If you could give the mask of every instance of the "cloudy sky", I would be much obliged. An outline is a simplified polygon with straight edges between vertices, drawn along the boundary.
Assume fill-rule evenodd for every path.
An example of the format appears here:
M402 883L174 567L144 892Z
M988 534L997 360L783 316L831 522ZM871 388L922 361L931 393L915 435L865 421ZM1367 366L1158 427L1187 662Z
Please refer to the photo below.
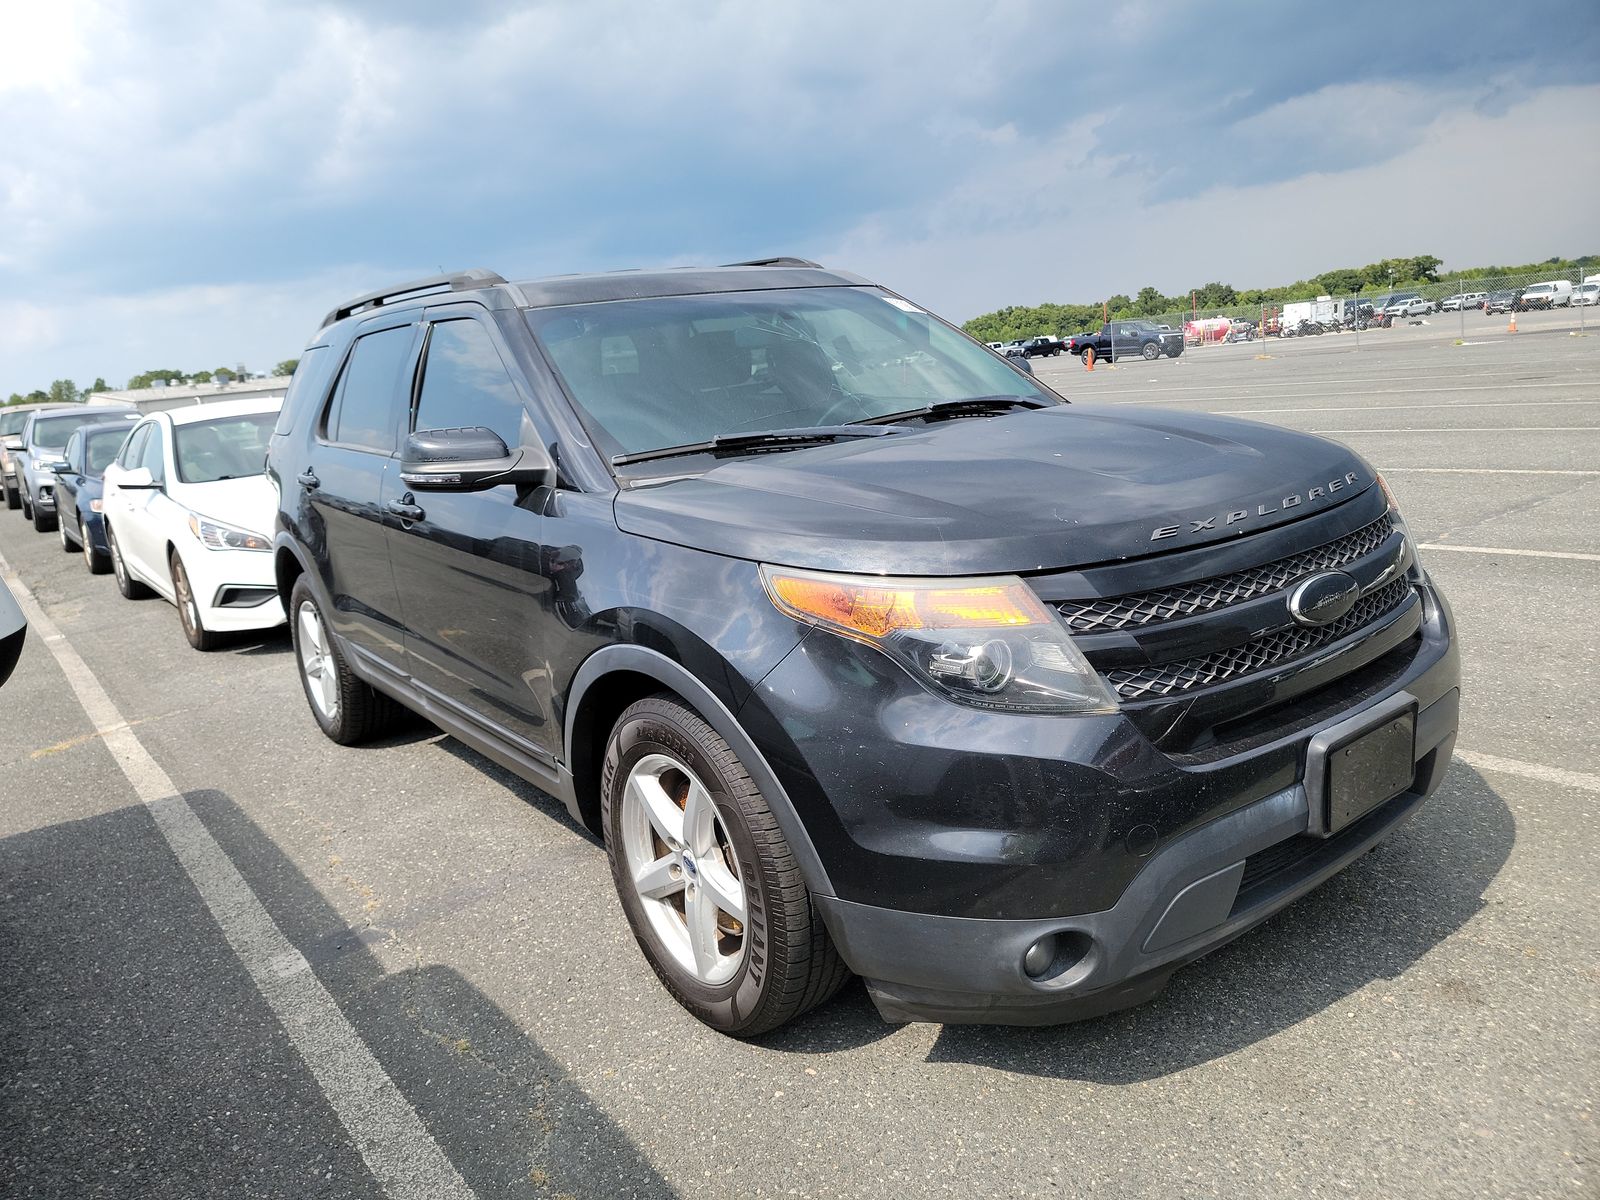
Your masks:
M323 313L345 295L446 267L486 265L510 277L796 253L877 277L958 320L1009 302L1088 301L1150 284L1172 293L1211 279L1259 287L1388 256L1431 253L1462 266L1600 252L1600 4L1225 4L961 2L634 3L214 2L0 1L0 393L166 366L196 369L243 361L258 370L297 353Z

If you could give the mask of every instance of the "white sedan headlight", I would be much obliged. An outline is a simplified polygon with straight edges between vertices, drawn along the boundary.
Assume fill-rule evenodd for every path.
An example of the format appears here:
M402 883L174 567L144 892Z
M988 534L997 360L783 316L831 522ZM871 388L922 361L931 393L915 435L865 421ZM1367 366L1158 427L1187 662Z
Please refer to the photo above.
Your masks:
M270 551L272 547L269 539L260 534L230 526L196 514L190 514L188 523L191 532L206 548L214 550L233 550Z

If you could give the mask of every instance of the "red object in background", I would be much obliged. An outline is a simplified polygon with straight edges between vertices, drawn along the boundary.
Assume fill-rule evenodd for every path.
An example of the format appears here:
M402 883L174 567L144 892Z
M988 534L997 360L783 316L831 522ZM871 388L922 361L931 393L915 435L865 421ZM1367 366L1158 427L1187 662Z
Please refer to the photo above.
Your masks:
M1185 343L1189 345L1222 342L1228 337L1232 327L1232 319L1225 317L1197 319L1185 323L1184 332Z

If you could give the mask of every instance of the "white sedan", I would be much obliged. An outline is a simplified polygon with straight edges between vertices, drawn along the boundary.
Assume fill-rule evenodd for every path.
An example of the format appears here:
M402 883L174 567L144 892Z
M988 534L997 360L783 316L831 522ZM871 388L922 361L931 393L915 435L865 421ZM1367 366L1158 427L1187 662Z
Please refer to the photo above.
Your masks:
M281 401L241 400L154 413L135 426L104 478L103 510L112 565L121 595L134 600L154 591L177 606L187 640L198 650L214 649L223 633L272 628L286 622L274 577L271 532L277 508L277 494L265 474L265 452Z

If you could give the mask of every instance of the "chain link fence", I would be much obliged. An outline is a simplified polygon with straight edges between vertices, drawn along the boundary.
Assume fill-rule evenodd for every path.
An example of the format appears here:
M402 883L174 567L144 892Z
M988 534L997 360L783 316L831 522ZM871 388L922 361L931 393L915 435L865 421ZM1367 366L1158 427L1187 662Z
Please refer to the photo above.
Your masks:
M1462 339L1484 329L1487 317L1506 323L1514 313L1551 312L1566 319L1540 327L1586 332L1589 325L1600 325L1600 269L1592 268L1444 277L1436 282L1366 289L1357 294L1311 296L1267 304L1193 308L1138 318L1182 331L1190 348L1275 337L1375 332L1410 323L1455 323Z

